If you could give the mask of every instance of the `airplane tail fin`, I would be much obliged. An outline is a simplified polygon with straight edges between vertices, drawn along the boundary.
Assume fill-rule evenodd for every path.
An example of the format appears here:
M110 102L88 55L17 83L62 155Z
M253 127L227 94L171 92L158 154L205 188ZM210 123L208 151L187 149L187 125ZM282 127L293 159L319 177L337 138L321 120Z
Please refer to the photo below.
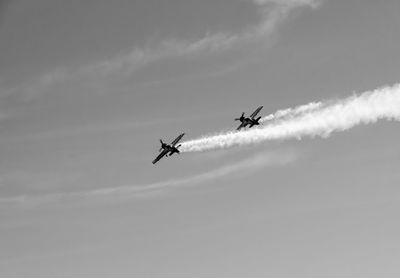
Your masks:
M169 154L169 156L171 156L175 153L181 154L180 153L180 152L178 148L182 145L180 144L176 146Z
M253 120L255 121L251 123L250 128L254 126L255 125L259 125L260 124L259 121L261 118L261 116L259 117Z

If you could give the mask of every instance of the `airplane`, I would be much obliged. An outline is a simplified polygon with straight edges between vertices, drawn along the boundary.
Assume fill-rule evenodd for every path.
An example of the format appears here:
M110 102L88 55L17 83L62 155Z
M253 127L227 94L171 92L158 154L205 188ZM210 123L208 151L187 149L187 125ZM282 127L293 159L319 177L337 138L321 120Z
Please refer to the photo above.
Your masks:
M239 120L241 123L237 130L239 130L242 128L248 126L246 125L250 125L249 128L253 127L254 125L258 125L260 124L259 121L261 118L261 116L257 118L255 118L259 112L263 107L264 106L260 106L249 116L251 117L245 117L244 114L245 114L244 111L240 117L241 118L235 118L235 121Z
M164 143L160 138L161 147L159 151L161 153L151 162L154 164L158 162L162 157L167 156L167 157L172 155L175 153L180 153L179 149L178 148L182 145L180 144L176 146L175 146L181 139L184 135L186 133L181 133L176 139L171 142L171 144L168 144Z

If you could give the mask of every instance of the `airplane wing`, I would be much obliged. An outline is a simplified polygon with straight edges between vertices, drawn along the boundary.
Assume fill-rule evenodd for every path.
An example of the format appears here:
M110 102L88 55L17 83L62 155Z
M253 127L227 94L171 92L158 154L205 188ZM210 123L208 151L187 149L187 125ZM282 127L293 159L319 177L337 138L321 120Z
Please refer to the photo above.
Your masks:
M171 144L173 146L175 146L181 139L184 135L186 133L183 133L179 135Z
M165 149L151 162L154 164L157 162L169 152L169 150Z
M251 119L255 119L253 118L256 117L259 112L263 107L264 106L261 106L257 108L250 116Z
M246 127L247 123L246 122L242 122L241 125L235 130L240 130L241 128Z

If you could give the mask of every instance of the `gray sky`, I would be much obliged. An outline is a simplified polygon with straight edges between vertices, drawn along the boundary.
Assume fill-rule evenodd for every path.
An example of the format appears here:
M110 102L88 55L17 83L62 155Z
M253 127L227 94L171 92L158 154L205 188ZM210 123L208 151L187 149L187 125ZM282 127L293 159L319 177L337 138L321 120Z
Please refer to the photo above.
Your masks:
M347 97L353 93L399 82L400 1L346 0L214 0L206 1L184 0L95 0L20 0L0 3L0 276L5 277L379 277L400 277L398 262L400 258L399 189L400 135L397 122L380 122L333 135L326 139L289 140L218 151L184 154L161 160L156 166L151 164L159 147L159 138L169 141L182 132L186 132L184 139L191 139L214 132L236 128L235 117L264 104L261 115L314 101Z

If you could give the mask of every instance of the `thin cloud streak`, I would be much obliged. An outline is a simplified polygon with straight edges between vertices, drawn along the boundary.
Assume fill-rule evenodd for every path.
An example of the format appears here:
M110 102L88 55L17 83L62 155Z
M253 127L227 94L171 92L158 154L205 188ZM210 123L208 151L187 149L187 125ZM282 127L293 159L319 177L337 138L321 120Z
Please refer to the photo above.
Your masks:
M141 185L127 185L86 191L65 193L53 193L35 196L24 195L0 199L0 206L6 208L14 207L21 208L29 208L38 206L44 204L58 204L66 200L68 203L92 201L102 201L107 202L135 198L146 198L163 194L174 188L198 185L207 182L226 177L230 175L245 175L269 166L274 166L285 165L295 161L298 155L293 151L276 151L274 152L266 152L254 155L241 161L231 164L225 165L220 168L186 178L176 179Z
M79 68L71 69L60 67L42 75L7 89L3 89L0 93L0 97L6 97L10 95L15 95L19 100L28 101L40 96L53 89L55 84L59 84L72 79L84 81L93 80L98 81L107 76L129 76L134 72L150 64L170 58L176 58L190 56L218 54L243 45L256 43L261 41L265 41L273 35L278 25L284 21L292 10L302 7L308 7L312 9L317 9L323 0L252 0L247 2L257 6L260 17L258 23L248 27L237 33L229 32L222 32L208 33L202 38L183 39L173 38L166 39L155 45L149 44L145 47L141 48L136 47L127 54L122 54Z
M259 23L245 29L240 33L230 33L226 32L208 33L203 38L190 40L184 39L169 39L162 41L157 47L135 48L131 53L106 60L94 65L92 65L83 70L82 74L99 75L105 75L118 72L130 73L144 66L159 60L172 57L177 57L204 54L212 54L222 52L228 50L245 43L251 43L266 39L273 34L279 23L286 19L289 12L296 8L303 7L309 7L316 10L320 5L321 1L317 0L256 0L251 2L259 7L259 11L261 18Z
M39 76L35 77L13 87L7 88L0 88L0 99L13 98L23 102L27 102L40 96L49 90L52 89L55 84L60 84L65 81L75 76L65 68L56 68L51 71Z
M234 173L239 173L244 175L268 166L277 165L284 165L294 161L296 159L296 155L293 151L289 152L273 152L257 154L246 159L232 164L226 165L214 170L187 178L166 181L144 186L135 186L137 187L127 186L115 188L103 189L90 192L89 195L106 195L112 193L122 193L122 195L133 191L140 192L146 192L150 191L189 185L195 185L227 176Z

